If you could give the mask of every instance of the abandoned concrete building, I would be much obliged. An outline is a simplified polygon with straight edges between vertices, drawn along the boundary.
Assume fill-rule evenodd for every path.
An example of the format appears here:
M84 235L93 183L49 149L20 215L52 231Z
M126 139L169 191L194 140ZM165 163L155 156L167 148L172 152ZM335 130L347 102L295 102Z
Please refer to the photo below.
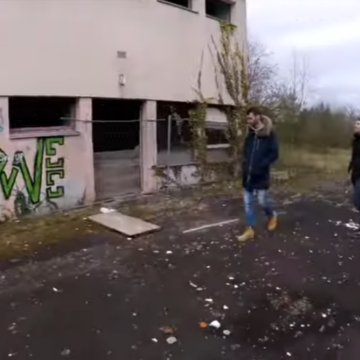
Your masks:
M43 212L57 208L67 208L132 192L152 193L160 187L153 170L155 166L191 165L191 156L181 150L184 142L178 138L176 126L169 125L170 115L176 113L180 120L188 118L188 112L196 96L194 89L202 60L202 91L207 98L217 98L213 61L209 51L210 38L219 39L219 20L226 20L236 25L240 43L246 38L246 0L75 0L71 1L53 0L1 0L0 5L0 28L3 32L0 77L0 213L21 215L32 211ZM209 124L225 122L223 113L215 105L208 109ZM209 125L209 137L215 139L209 150L225 146L223 137L216 132L216 126ZM168 148L169 137L172 143L171 153Z

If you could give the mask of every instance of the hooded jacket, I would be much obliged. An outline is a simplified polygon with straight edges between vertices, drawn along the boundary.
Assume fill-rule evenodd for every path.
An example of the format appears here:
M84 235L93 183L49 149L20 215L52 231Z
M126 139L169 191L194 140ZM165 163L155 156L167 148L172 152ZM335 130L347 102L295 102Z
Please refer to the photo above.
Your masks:
M242 164L242 174L243 188L249 191L267 189L270 187L270 170L271 166L278 158L278 144L271 119L262 115L261 120L263 125L260 130L256 131L256 130L248 126L248 132L244 142Z
M351 174L351 179L353 184L355 184L360 178L360 135L356 134L355 134L353 138L352 145L352 152L351 159L349 165L348 170Z

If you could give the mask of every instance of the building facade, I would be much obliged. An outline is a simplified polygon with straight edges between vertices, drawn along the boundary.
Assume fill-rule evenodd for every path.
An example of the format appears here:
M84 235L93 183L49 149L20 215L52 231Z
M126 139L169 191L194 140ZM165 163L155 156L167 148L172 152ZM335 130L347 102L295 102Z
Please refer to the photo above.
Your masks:
M70 207L78 204L91 203L96 197L97 180L103 187L114 186L115 180L103 179L106 155L108 167L121 174L127 173L127 158L109 160L112 150L130 150L107 148L109 141L99 139L103 133L114 133L114 120L124 120L137 133L115 142L138 147L138 162L133 167L138 169L139 185L143 192L153 192L156 188L152 167L157 164L157 121L162 104L189 103L195 99L194 89L202 60L202 83L205 97L217 97L217 89L214 79L214 66L208 48L212 38L219 38L219 19L225 19L237 25L240 43L246 38L246 0L65 0L1 0L0 5L0 30L4 34L0 70L0 212L7 215L27 213L42 208ZM110 124L105 132L102 122Z

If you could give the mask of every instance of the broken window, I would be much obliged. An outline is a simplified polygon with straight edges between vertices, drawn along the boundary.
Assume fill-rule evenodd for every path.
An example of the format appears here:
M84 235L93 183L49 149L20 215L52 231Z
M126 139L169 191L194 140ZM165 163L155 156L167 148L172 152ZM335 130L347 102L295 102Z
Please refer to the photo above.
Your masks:
M183 7L191 9L191 1L193 0L161 0L162 2L166 2L174 5Z
M232 5L231 3L224 0L206 0L206 15L210 17L230 22L231 20L231 15Z
M227 124L225 123L213 122L209 122L206 124L206 128L207 144L210 145L223 145L228 144L228 140L226 134Z
M228 147L227 130L227 125L228 123L225 110L227 110L223 108L218 106L209 106L206 111L206 131L208 148Z
M42 128L55 127L69 127L73 112L76 105L76 98L50 97L9 97L9 122L10 130Z
M157 115L158 119L157 126L158 162L159 165L184 164L193 162L191 150L191 132L189 118L189 111L195 106L191 103L173 102L163 102L159 101L157 104Z
M92 100L93 120L93 142L94 152L103 152L129 150L139 151L140 135L140 114L142 105L142 101L134 100L104 99L96 98Z
M191 134L189 120L189 111L193 108L193 104L187 103L182 103L160 102L157 102L157 115L159 120L157 124L157 136L158 150L167 150L169 140L172 149L181 148L188 148L191 141Z

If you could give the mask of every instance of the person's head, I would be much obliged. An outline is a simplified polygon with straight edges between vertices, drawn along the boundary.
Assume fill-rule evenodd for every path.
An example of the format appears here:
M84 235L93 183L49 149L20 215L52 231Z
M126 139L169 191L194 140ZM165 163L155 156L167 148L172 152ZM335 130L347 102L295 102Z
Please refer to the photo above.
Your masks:
M261 123L261 119L262 113L260 109L256 107L250 107L247 111L247 124L251 127L258 127Z
M358 135L360 135L360 118L359 119L358 117L354 123L354 133Z

